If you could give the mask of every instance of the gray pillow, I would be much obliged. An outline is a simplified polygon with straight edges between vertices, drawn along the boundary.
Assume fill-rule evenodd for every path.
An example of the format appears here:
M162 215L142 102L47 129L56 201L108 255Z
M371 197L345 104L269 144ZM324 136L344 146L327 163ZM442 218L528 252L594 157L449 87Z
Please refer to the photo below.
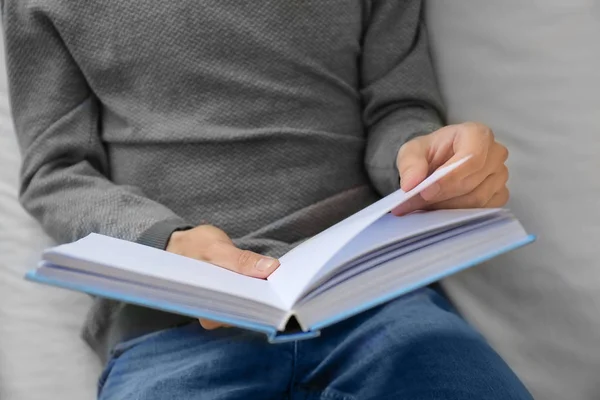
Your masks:
M100 368L99 362L79 336L79 331L86 312L91 302L89 297L85 295L33 284L24 280L23 276L27 270L35 266L43 249L51 244L50 240L20 206L17 200L18 183L17 178L20 160L9 111L4 52L0 36L0 400L36 400L49 399L82 400L95 398L96 383Z
M504 0L479 2L470 0L436 1L427 2L427 20L433 44L433 54L451 122L478 120L489 124L511 152L509 161L512 198L508 206L521 218L528 230L539 235L537 243L445 281L444 286L463 314L478 327L521 377L539 400L600 399L600 351L600 21L600 2L594 0L536 1Z

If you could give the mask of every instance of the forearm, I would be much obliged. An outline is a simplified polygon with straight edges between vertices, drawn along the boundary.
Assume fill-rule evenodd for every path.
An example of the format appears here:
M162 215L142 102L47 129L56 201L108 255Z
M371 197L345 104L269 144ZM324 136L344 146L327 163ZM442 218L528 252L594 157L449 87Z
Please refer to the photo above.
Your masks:
M109 180L109 162L101 138L100 103L88 85L83 74L52 24L39 10L29 5L26 0L6 0L2 9L12 113L23 160L21 172L21 200L23 205L41 224L46 231L58 242L72 241L94 232L131 240L140 241L158 247L164 247L172 230L187 224L167 208L149 199L136 187L116 185Z
M365 158L365 165L371 180L378 191L383 195L391 193L400 187L399 171L397 167L396 160L400 147L405 143L413 138L430 133L438 129L443 125L438 113L430 109L415 107L408 107L399 109L382 119L371 128Z
M164 247L171 232L187 225L184 221L163 205L148 199L137 187L116 185L106 177L106 156L98 136L94 129L97 124L96 107L92 98L88 98L70 112L69 116L58 119L54 124L37 134L37 140L28 140L32 131L18 125L18 130L23 156L21 201L25 209L40 222L49 235L59 242L73 241L93 232L140 242L157 247ZM87 133L82 136L78 132Z
M399 188L399 182L396 159L399 148L407 141L417 136L430 133L440 128L443 124L442 117L444 110L429 52L426 29L421 17L422 2L418 0L400 2L383 0L371 2L368 28L365 37L362 65L363 86L361 90L364 106L363 117L368 136L365 164L370 177L376 189L383 195L390 193Z
M134 187L120 186L114 185L98 173L81 164L73 165L63 169L53 169L51 163L40 169L28 185L23 187L21 201L25 209L38 220L46 232L58 242L68 242L76 240L93 232L138 242L160 248L164 248L171 233L188 225L188 224L164 206L148 199Z

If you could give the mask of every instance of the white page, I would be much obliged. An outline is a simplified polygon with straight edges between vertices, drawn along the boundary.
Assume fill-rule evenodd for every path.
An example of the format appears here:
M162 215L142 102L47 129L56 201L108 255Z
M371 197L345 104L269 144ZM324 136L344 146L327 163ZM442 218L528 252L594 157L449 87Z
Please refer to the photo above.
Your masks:
M336 272L333 276L321 283L313 282L302 294L302 302L337 285L341 282L360 274L372 268L388 261L422 248L449 238L477 229L496 223L499 219L506 218L503 214L499 213L494 218L484 219L479 222L456 226L448 230L413 241L412 239L407 240L405 244L388 246L385 250L376 251L374 257L368 258L360 257L350 263L351 267L344 270L340 273Z
M385 197L346 219L306 241L280 258L281 266L267 279L283 301L286 308L291 308L306 287L318 273L321 268L345 245L357 235L378 219L398 206L419 193L423 190L467 161L471 157L466 157L456 162L437 170L415 188L408 192L399 190Z
M310 282L311 286L320 279L332 272L337 268L362 255L370 252L378 248L388 246L393 243L401 242L413 237L445 227L462 223L490 215L499 213L501 209L463 209L459 210L442 210L411 214L400 217L395 216L391 213L385 214L353 238L324 265Z
M43 259L56 265L70 267L76 269L77 260L83 260L89 263L98 264L135 273L141 274L168 281L185 284L233 295L237 297L249 299L284 310L281 301L273 291L268 281L244 276L208 263L181 256L150 247L131 242L96 234L92 234L76 242L56 247L44 252ZM68 265L63 261L65 257L72 260ZM95 272L102 275L102 268Z
M428 247L421 252L415 252L386 262L377 268L365 272L359 279L349 280L344 283L301 306L296 310L298 319L303 327L315 328L314 324L346 314L346 317L367 308L375 301L381 301L393 293L398 293L403 287L405 293L429 283L431 279L437 280L463 269L480 263L489 258L523 245L532 241L517 220L504 220L468 233L450 238Z

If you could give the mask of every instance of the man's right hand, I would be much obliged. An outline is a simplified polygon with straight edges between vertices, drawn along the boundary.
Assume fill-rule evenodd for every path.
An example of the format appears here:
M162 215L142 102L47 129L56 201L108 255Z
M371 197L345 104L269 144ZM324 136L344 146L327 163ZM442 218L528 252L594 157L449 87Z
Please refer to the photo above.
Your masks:
M278 260L235 247L232 241L226 233L220 229L209 225L201 225L195 228L184 231L176 231L171 236L165 251L200 260L249 276L262 279L267 278L279 265ZM201 319L200 322L204 329L213 329L225 326L221 323L209 320Z

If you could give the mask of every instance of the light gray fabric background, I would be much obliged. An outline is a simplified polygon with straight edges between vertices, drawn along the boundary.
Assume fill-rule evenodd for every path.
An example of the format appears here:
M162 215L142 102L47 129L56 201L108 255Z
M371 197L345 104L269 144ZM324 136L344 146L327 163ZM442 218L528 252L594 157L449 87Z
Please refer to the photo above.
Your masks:
M595 0L535 1L510 0L477 2L470 0L433 0L428 3L428 19L440 79L452 122L473 119L487 122L511 151L510 160L512 201L508 205L522 220L528 230L539 235L538 242L445 282L445 286L460 309L487 337L532 390L536 399L580 400L600 398L600 225L600 2Z
M3 43L0 58L0 400L37 400L47 399L82 400L95 398L96 378L100 370L99 362L79 336L81 325L91 301L86 295L36 285L23 280L24 272L35 265L43 249L52 243L39 227L21 208L17 200L17 174L19 166L19 155L9 112Z
M510 161L513 198L510 205L531 231L541 235L536 244L444 283L461 310L481 329L532 389L537 400L590 400L600 398L600 386L596 383L600 365L600 250L596 244L600 235L600 86L600 4L597 0L545 1L496 0L487 2L430 0L427 17L434 44L434 55L452 121L475 119L489 123L512 151ZM0 400L93 399L99 366L77 334L88 303L86 296L34 285L20 278L35 262L41 250L51 242L20 208L16 200L18 153L9 117L4 63L0 61Z

